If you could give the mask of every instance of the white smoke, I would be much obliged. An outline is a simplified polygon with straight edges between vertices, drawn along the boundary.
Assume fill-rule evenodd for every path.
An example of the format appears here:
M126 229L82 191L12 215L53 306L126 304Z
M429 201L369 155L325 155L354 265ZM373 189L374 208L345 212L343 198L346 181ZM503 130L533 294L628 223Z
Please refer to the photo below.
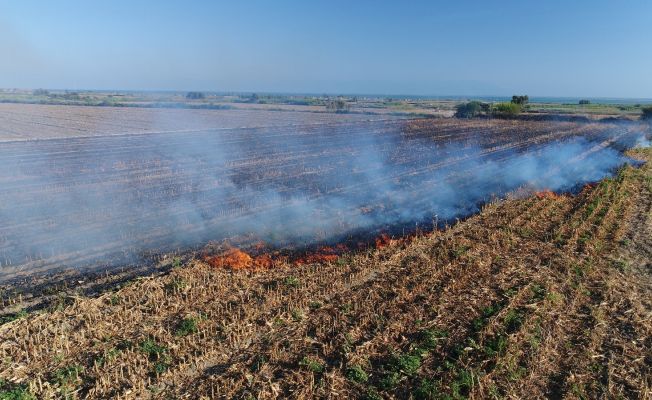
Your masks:
M649 144L646 133L611 123L613 129L591 136L570 137L558 142L531 145L526 149L497 149L485 147L484 141L440 143L425 137L407 136L398 124L372 123L205 132L6 143L0 148L0 183L3 189L0 195L0 282L18 271L99 265L114 265L141 261L140 256L147 251L169 251L199 246L207 242L244 236L278 246L299 246L340 239L361 232L375 232L437 219L441 222L477 212L483 203L523 186L536 190L568 191L610 175L620 166L631 161L622 154L624 149Z

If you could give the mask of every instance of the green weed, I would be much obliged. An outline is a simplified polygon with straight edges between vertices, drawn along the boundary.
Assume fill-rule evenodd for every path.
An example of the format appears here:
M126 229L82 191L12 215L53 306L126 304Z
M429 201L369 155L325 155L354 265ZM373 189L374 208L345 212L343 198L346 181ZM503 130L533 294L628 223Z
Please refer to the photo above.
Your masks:
M361 366L355 365L348 368L346 372L346 375L349 380L359 383L363 383L367 382L369 378L368 375Z
M120 352L120 350L116 348L111 348L103 354L104 355L95 359L94 364L98 366L98 367L102 367L102 366L116 358Z
M459 246L459 247L452 249L451 254L454 259L458 258L463 255L469 250L470 250L470 246L464 245Z
M545 298L546 294L546 287L540 284L536 283L530 287L530 289L532 293L532 300L537 302L542 300Z
M184 280L180 278L176 277L175 276L169 283L165 285L165 287L168 292L172 292L181 291L187 288L188 287L188 283Z
M455 399L466 398L473 387L476 381L474 373L472 371L464 370L460 370L457 374L455 379L451 385L452 394Z
M390 371L386 373L385 373L379 383L380 387L383 389L391 389L397 386L400 381L401 377L400 373L399 373L395 371Z
M61 386L67 386L71 384L76 383L79 379L80 375L84 370L83 366L75 365L71 365L73 366L64 367L56 370L53 375L54 380Z
M293 276L289 276L285 278L284 281L285 286L289 287L293 287L295 288L300 286L300 282L299 279Z
M421 366L421 356L417 354L399 354L393 356L390 362L390 364L393 370L397 371L409 376L415 374Z
M140 343L140 348L141 351L152 357L159 356L167 352L167 347L157 344L153 339L149 338Z
M190 335L198 332L198 320L195 318L189 317L183 319L178 325L174 334L181 337Z
M16 384L0 379L0 400L36 400L36 396L31 393L26 385Z
M304 316L303 312L299 309L292 309L291 312L292 319L296 322L303 320Z
M363 400L383 400L383 397L373 388L369 388L363 397Z
M521 311L514 309L510 309L507 313L504 318L504 326L508 333L516 332L521 325L523 321L523 314Z
M425 349L430 350L434 350L437 346L439 342L443 339L447 337L447 332L442 330L434 329L425 330L420 332L418 338L419 342Z
M148 355L150 361L154 362L154 371L156 374L160 374L166 371L169 367L171 363L171 358L168 353L168 349L164 346L157 344L153 339L149 338L140 343L139 349L143 352Z
M507 346L507 339L505 335L499 334L493 337L487 338L484 342L484 351L487 356L490 357L498 356L503 354Z
M299 363L300 366L305 368L314 373L322 373L324 370L324 365L318 361L312 359L308 357L304 357Z
M2 316L0 318L0 325L27 317L28 315L27 311L25 310L21 310L16 313L8 315Z
M439 398L439 389L438 384L436 381L428 379L423 379L419 384L412 394L415 400L434 400Z
M316 310L322 307L323 306L321 302L317 301L311 301L308 305L311 310Z

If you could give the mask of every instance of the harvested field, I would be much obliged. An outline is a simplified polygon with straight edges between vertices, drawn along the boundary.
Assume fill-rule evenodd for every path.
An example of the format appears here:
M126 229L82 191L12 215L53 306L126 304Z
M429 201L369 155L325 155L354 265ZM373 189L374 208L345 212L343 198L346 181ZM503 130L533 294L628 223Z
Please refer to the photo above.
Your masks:
M140 279L114 292L95 298L63 298L50 309L34 315L17 315L15 320L0 326L1 390L47 398L372 398L620 398L649 399L652 394L651 254L649 239L652 235L652 154L648 148L631 154L648 162L640 168L626 167L613 177L583 188L576 196L547 193L485 205L481 213L448 229L392 242L385 241L379 249L343 255L332 262L282 266L258 272L224 270L195 259L161 277Z
M66 106L0 103L0 142L23 140L38 140L47 139L171 132L190 132L199 130L249 128L277 126L303 125L387 119L392 117L385 116L356 114L342 114L309 112L235 109L219 110L119 107Z
M644 137L646 126L630 122L590 123L486 120L394 120L326 123L319 116L316 123L259 128L208 130L159 134L87 137L2 143L0 159L4 167L0 175L0 283L65 269L102 271L127 265L157 264L161 254L202 246L210 241L234 243L247 249L260 241L273 248L298 248L350 239L362 233L370 238L384 232L409 231L420 225L426 228L477 212L482 204L524 185L531 190L573 190L588 182L599 180L627 161L619 152ZM85 123L93 118L75 116ZM124 110L129 120L132 110ZM81 108L93 113L95 108Z

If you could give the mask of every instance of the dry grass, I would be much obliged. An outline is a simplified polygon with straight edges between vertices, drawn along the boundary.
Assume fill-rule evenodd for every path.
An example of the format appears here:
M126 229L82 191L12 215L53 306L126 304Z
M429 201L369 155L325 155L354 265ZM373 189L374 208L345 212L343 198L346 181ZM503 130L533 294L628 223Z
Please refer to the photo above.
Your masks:
M163 277L141 279L97 298L64 298L58 307L0 325L0 377L4 390L25 390L41 398L350 398L354 397L434 399L439 398L649 398L652 394L652 336L650 288L652 171L649 163L639 169L625 168L618 176L586 189L575 197L546 194L487 206L482 213L447 230L384 246L376 250L343 256L334 262L279 267L258 272L222 270L197 259ZM636 154L648 160L652 155L647 149Z

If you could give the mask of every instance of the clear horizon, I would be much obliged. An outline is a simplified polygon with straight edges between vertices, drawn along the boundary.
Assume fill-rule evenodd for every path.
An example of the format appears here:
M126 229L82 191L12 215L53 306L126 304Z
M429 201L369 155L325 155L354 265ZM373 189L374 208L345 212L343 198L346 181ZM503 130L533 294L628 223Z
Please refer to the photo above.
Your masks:
M37 87L0 87L0 91L9 91L13 90L26 91L31 91L39 89L47 90L53 92L76 92L89 93L96 92L101 93L120 92L136 94L141 93L176 93L183 94L192 91L198 91L206 94L227 95L248 95L254 93L261 95L302 96L364 96L381 98L396 97L450 100L469 99L510 99L513 95L522 93L516 93L508 95L493 95L489 94L469 95L445 94L436 94L432 95L426 94L394 93L332 93L288 92L278 91L274 92L256 91L236 91L189 89L120 89L110 88L106 89L86 88L59 88ZM535 95L528 94L530 100L545 99L562 99L575 100L579 99L598 100L606 100L647 101L652 102L652 97L615 97L593 96L555 96Z
M64 88L80 90L248 92L304 94L352 94L382 96L463 97L500 97L520 93L536 97L576 98L649 99L652 95L652 52L646 51L652 38L649 17L652 13L652 3L641 1L618 3L606 1L565 3L558 0L539 4L510 1L489 7L483 2L412 2L408 5L368 2L347 3L259 2L195 2L190 6L178 1L94 4L78 1L42 2L32 0L18 3L0 2L0 52L11 55L0 64L0 88Z

